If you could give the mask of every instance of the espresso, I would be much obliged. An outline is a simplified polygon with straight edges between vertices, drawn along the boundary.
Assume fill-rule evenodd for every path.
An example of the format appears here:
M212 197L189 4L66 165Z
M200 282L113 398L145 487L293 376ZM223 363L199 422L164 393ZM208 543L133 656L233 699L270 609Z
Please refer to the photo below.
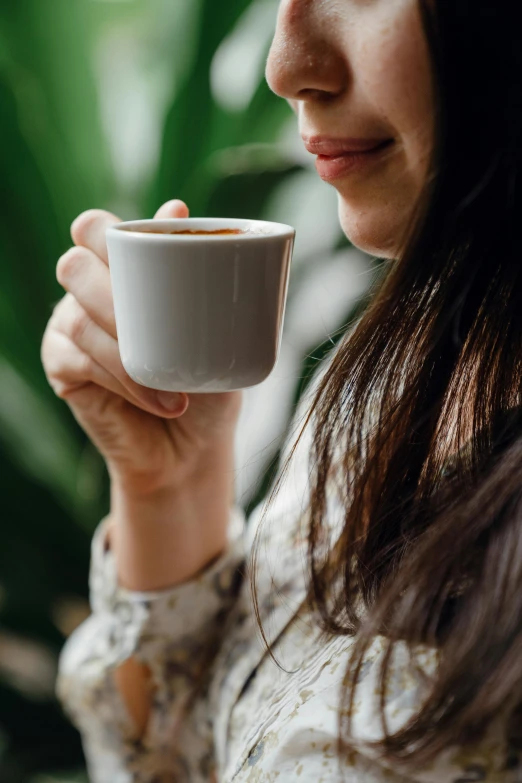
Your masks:
M131 227L124 229L126 230L141 233L175 235L201 235L208 236L231 235L236 235L245 234L249 232L239 229L232 229L202 230L193 229L177 230L170 230L152 229L137 227Z

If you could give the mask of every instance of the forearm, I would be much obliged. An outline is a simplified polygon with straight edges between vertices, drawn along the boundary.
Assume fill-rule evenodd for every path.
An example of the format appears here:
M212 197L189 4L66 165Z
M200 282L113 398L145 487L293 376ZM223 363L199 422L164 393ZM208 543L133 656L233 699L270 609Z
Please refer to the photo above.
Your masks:
M114 552L120 584L130 590L146 592L165 589L190 580L221 554L226 545L230 511L234 498L234 462L233 447L229 446L219 455L219 459L206 469L201 468L192 480L188 480L181 486L163 489L146 495L133 493L132 488L113 478L111 485L111 511L109 519L110 545Z
M189 579L166 590L153 591L143 596L141 586L135 591L125 589L116 572L115 552L104 548L105 526L100 527L93 540L90 581L92 614L71 636L61 656L59 686L60 697L91 749L91 759L100 753L95 749L109 742L122 759L134 754L136 738L142 736L149 723L148 747L152 754L173 743L187 706L218 651L226 626L225 620L238 598L245 559L244 517L239 509L234 509L227 520L227 539L223 555L195 579Z

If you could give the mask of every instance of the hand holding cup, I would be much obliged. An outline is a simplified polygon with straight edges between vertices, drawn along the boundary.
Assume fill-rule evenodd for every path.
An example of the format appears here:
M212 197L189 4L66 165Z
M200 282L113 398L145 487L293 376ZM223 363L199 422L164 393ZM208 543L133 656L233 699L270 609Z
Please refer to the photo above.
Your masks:
M241 400L240 391L211 394L166 393L148 388L133 380L124 369L120 357L106 242L106 229L121 222L115 215L99 210L91 210L82 214L74 221L71 231L74 246L58 260L56 277L67 292L55 308L43 338L42 359L49 382L58 396L66 401L80 424L104 457L113 480L137 493L148 494L187 483L203 464L211 466L213 451L218 459L225 445L233 439ZM164 205L156 215L156 219L188 217L188 209L182 201L172 201Z

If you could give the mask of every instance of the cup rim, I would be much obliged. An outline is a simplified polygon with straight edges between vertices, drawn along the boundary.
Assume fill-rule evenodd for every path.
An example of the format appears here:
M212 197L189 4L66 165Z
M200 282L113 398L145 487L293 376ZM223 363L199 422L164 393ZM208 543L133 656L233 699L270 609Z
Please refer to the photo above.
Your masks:
M260 240L266 240L272 238L290 238L295 236L295 229L290 225L270 221L249 219L227 218L194 217L188 218L141 219L121 222L110 226L107 230L107 234L124 234L128 237L132 237L132 241L189 242L240 242ZM225 235L193 235L140 232L139 226L171 228L179 227L179 229L190 228L205 230L218 230L222 228L240 228L246 230L251 229L252 233ZM129 228L135 229L129 232Z

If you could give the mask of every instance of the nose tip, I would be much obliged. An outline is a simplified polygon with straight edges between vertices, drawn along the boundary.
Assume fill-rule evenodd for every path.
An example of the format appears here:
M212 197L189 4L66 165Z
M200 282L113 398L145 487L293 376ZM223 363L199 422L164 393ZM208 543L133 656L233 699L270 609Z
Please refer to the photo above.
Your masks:
M265 77L270 89L277 95L288 100L296 100L296 87L291 83L290 78L288 59L284 52L276 34L271 46L266 64Z
M265 77L269 87L276 94L290 101L322 99L336 95L345 90L347 75L347 66L342 55L337 51L334 41L327 40L326 33L321 34L319 26L315 25L307 2L301 3L297 0L289 0L281 6L275 33L266 63ZM297 6L301 9L302 13L297 13Z

